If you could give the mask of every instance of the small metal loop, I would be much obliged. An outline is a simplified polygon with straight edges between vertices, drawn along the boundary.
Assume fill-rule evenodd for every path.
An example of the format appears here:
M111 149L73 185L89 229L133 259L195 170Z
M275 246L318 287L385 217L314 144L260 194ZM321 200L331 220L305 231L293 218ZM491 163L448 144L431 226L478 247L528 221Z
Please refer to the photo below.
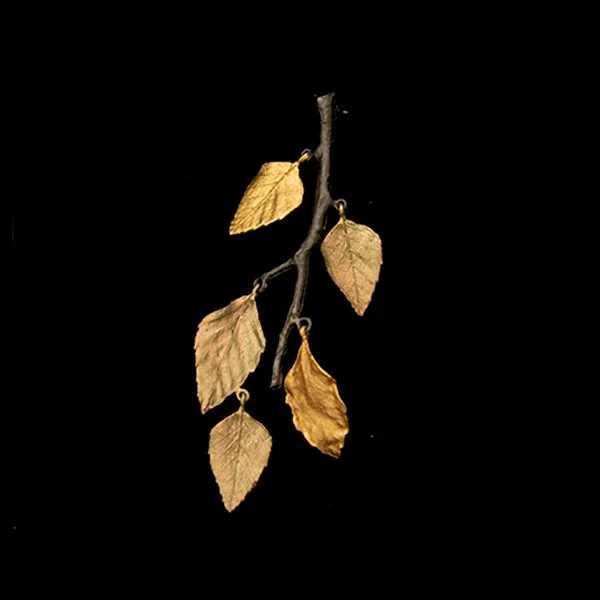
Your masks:
M297 161L298 165L299 164L306 161L311 159L313 155L311 149L307 148L302 151L301 155Z
M245 404L250 397L250 395L248 391L242 388L239 388L239 389L235 391L236 395L236 396L242 407L244 407Z
M296 318L292 321L295 323L299 330L303 338L306 337L302 334L302 330L304 327L306 335L311 330L312 326L312 321L310 318L306 317L299 317L301 318ZM303 322L307 323L305 324L307 325L302 325Z
M259 293L261 293L266 289L267 285L266 281L263 280L262 277L259 277L254 280L253 285L253 289L252 293L255 295Z
M345 218L345 214L347 206L347 202L344 199L340 199L333 202L333 205L336 209L340 215L341 218Z

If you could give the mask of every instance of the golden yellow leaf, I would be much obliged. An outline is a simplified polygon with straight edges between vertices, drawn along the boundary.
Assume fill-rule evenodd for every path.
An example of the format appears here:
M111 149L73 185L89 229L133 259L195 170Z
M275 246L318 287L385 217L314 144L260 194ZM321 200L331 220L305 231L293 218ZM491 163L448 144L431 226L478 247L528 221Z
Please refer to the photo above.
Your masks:
M362 316L370 303L379 275L382 259L382 246L380 236L367 226L358 224L342 216L338 223L333 227L324 240L321 246L321 250L330 276L349 301L356 312Z
M303 185L299 173L298 165L301 160L294 163L288 162L271 162L263 164L259 172L248 186L240 203L229 230L230 235L246 232L282 219L301 204L303 195Z
M266 428L247 413L242 405L237 412L224 419L211 430L209 444L209 451L211 467L219 487L225 508L230 512L238 506L257 482L268 461L272 445L272 439Z
M218 405L244 382L248 375L256 369L266 344L255 301L255 293L235 299L227 306L208 315L200 322L195 341L196 373L198 396L202 413Z
M294 425L305 437L309 443L324 453L339 458L349 428L345 405L340 397L335 379L321 368L314 358L310 350L306 333L303 332L303 339L295 363L285 379L286 401L291 407Z

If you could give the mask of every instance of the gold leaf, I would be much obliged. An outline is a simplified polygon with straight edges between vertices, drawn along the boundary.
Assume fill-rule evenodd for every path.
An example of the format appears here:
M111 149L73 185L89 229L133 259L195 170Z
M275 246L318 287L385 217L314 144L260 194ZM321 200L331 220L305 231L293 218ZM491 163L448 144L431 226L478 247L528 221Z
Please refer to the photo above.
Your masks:
M263 164L259 172L248 186L240 203L229 230L230 235L246 232L282 219L301 204L303 195L303 185L299 173L300 160L294 163L288 162L271 162Z
M234 300L227 306L208 315L200 322L195 341L196 373L198 396L202 413L218 405L244 382L249 374L255 370L258 364L266 343L257 310L254 293Z
M349 430L345 404L340 397L335 379L321 368L311 353L306 335L303 332L303 340L293 367L285 378L284 385L286 392L286 403L291 406L294 425L305 437L309 443L324 453L339 458L344 443L344 439Z
M245 412L244 408L240 407L238 411L223 420L210 431L209 450L211 467L219 487L222 499L226 509L230 512L238 506L257 482L268 461L272 445L271 436L265 427Z
M367 226L358 224L342 216L338 223L333 227L324 240L321 246L321 250L330 276L349 301L356 312L362 316L370 303L379 275L382 259L382 244L379 235Z

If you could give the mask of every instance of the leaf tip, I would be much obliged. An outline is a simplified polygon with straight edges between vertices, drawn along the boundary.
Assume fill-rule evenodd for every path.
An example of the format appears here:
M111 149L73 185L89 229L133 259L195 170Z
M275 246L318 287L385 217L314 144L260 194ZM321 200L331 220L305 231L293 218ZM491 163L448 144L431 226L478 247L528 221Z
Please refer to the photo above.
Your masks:
M241 224L237 214L236 214L229 227L229 235L235 235L240 234L251 230L251 228L245 227Z
M362 306L357 306L353 305L353 307L355 311L358 315L362 317L365 313L368 306L360 307Z

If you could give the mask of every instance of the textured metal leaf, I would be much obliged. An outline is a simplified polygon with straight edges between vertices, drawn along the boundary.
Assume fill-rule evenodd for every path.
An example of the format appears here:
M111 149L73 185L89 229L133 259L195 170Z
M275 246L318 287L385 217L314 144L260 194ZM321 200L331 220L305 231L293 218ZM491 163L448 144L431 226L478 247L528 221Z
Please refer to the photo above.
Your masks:
M265 427L246 412L242 406L237 412L223 420L210 431L209 450L211 467L219 487L222 499L226 509L230 512L238 506L257 482L268 461L272 445L271 436Z
M294 425L305 437L309 443L324 453L339 458L349 428L345 405L340 397L335 379L321 368L314 358L309 347L305 334L295 362L285 379L286 403L291 406Z
M196 373L198 396L202 413L218 405L229 395L243 384L249 374L255 370L266 344L259 318L254 295L250 294L237 299L224 308L211 313L200 322L195 341Z
M367 226L356 223L348 219L342 218L330 231L321 245L321 250L330 276L349 301L356 312L362 316L370 303L379 275L382 262L382 244L379 235Z
M248 186L240 203L229 230L230 234L236 234L246 232L282 219L301 204L303 195L303 185L299 173L298 162L270 162L262 165L260 171Z

